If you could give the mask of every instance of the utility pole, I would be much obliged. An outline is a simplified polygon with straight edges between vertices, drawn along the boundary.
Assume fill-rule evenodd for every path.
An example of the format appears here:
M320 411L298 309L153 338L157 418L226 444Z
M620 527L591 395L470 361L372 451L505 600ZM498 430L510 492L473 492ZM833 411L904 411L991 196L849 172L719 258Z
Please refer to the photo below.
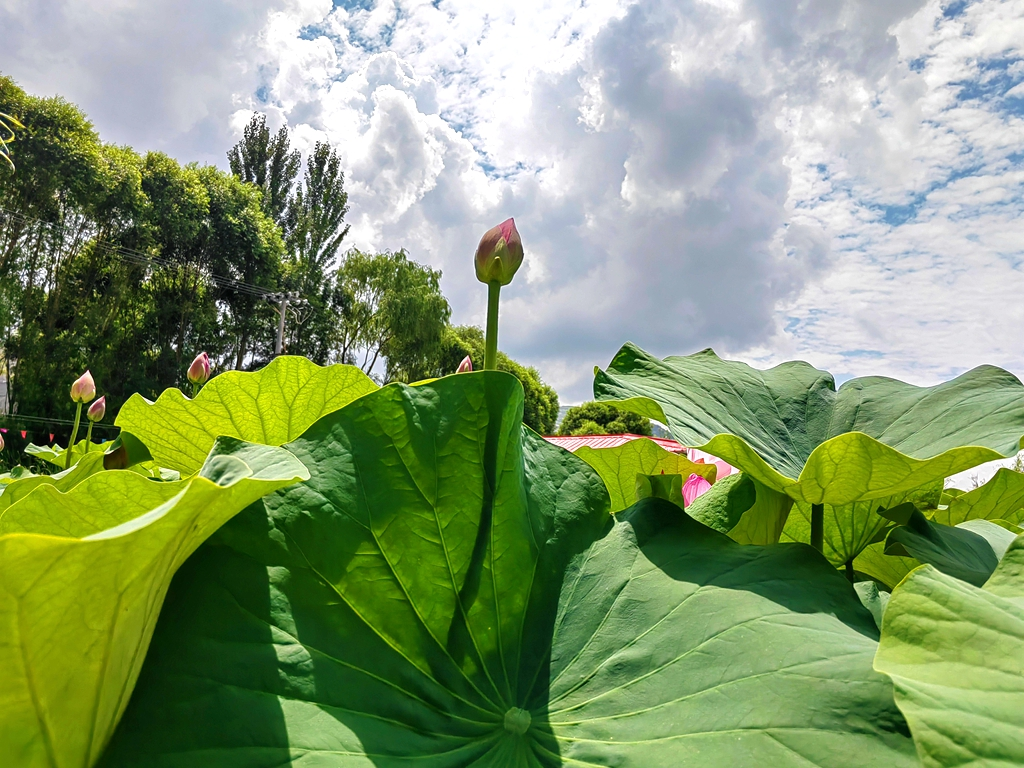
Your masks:
M289 304L299 301L299 294L296 292L282 292L280 293L270 294L266 298L277 306L275 308L279 315L278 331L275 344L275 356L282 355L286 316L289 308Z

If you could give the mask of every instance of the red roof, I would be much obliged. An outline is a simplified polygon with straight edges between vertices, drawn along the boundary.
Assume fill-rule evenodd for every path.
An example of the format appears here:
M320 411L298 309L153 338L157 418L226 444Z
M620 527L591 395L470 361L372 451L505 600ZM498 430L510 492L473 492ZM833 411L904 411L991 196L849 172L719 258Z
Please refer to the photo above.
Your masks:
M607 448L616 447L637 439L649 439L665 450L675 453L682 453L686 449L675 440L631 434L618 434L613 435L559 436L546 436L546 440L567 450L573 452L584 446L592 448Z

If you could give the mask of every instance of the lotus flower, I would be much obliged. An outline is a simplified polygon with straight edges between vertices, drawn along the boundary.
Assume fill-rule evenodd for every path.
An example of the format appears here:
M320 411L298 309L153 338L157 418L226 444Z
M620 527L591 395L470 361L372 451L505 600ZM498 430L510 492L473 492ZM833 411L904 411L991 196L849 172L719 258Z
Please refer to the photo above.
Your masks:
M468 354L461 362L457 369L457 373L472 372L473 368L471 357Z
M97 422L103 420L105 413L105 396L103 396L93 402L88 409L86 415L90 422Z
M497 226L487 231L481 239L475 257L476 275L481 282L488 284L496 283L502 286L509 284L522 263L524 255L522 243L513 219L509 218Z
M684 501L684 507L689 507L693 501L711 488L711 484L702 476L694 473L689 476L682 488L682 494Z
M88 403L94 399L96 392L95 381L88 370L74 382L71 388L71 399L76 403Z
M190 382L195 385L201 385L206 383L210 376L211 372L211 366L208 354L204 351L197 355L190 366L187 372L187 377Z

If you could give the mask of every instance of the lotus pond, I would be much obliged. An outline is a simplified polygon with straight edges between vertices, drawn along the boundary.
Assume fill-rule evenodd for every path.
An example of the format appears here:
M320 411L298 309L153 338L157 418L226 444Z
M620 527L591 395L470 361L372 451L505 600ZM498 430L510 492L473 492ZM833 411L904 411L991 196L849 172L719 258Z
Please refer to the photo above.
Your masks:
M627 343L594 381L594 397L666 424L677 441L721 460L697 464L648 440L569 453L522 424L524 397L518 378L495 370L498 295L523 258L512 220L484 235L476 267L490 294L485 370L473 372L470 360L445 379L380 387L357 368L283 356L256 372L228 372L213 378L203 354L189 368L192 397L170 388L153 403L135 394L117 413L118 439L98 446L86 440L31 451L60 470L48 475L15 470L0 479L0 765L30 768L483 768L781 766L1004 766L1024 764L1024 476L1007 469L970 493L944 488L945 477L1019 452L1024 436L1024 385L1007 371L985 366L928 389L877 376L849 381L837 389L831 375L798 361L762 371L706 352L660 360ZM96 393L90 376L71 387L79 412ZM86 413L91 423L104 417L96 403Z

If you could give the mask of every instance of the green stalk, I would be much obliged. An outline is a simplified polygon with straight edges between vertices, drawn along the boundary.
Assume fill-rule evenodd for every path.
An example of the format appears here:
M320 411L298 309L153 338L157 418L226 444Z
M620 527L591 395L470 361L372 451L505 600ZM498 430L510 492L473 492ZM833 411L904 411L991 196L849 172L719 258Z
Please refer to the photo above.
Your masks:
M488 307L486 333L484 370L495 370L497 362L498 311L499 307L499 298L501 286L499 282L491 282L488 286Z
M71 465L71 460L72 450L75 444L79 427L83 404L84 403L78 402L77 405L77 409L71 438L66 452L65 465L65 469L69 469Z
M91 444L91 436L93 428L94 423L90 419L88 426L86 439L85 452L89 451Z
M810 537L812 546L820 552L823 552L824 526L824 504L811 504L811 517L810 524L811 528Z
M850 583L854 583L855 579L855 574L853 564L853 559L846 561L845 566L845 570L846 576Z
M200 390L200 385L194 381L192 384L192 399L194 400L197 396Z

